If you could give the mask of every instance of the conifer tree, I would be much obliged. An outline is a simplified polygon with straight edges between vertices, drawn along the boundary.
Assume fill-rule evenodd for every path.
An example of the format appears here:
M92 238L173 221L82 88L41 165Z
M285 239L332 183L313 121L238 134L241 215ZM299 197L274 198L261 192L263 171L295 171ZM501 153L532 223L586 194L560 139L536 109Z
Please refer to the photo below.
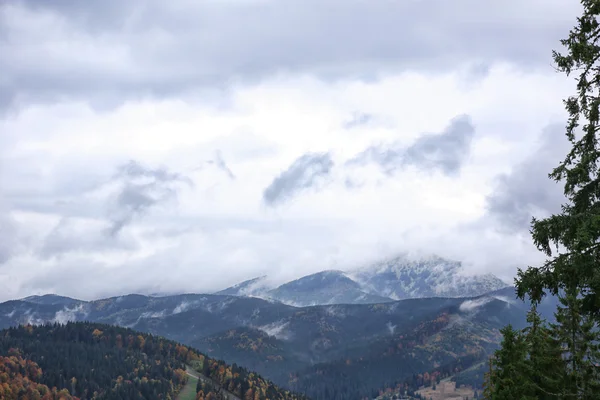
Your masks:
M557 324L553 324L553 333L556 340L563 346L564 378L562 384L562 394L565 398L588 399L597 399L600 388L600 378L597 364L599 360L598 353L598 332L595 328L595 323L590 317L581 313L583 302L575 288L572 288L559 298L561 303L556 313Z
M534 243L549 258L541 268L529 268L525 271L519 271L516 281L518 296L523 298L527 295L535 302L539 302L547 290L555 296L572 285L580 292L582 299L581 312L600 320L600 205L600 173L598 163L600 155L600 145L598 139L600 112L600 23L598 19L600 12L600 0L580 0L584 11L567 38L561 41L566 50L565 55L554 51L553 56L558 70L568 76L577 71L577 94L563 101L569 116L565 134L573 147L565 158L548 176L556 181L564 181L565 202L560 213L541 220L532 218L532 235Z
M527 358L527 345L524 335L520 332L516 331L510 324L502 329L503 339L500 349L496 351L492 360L493 370L491 374L485 396L486 399L493 400L512 400L516 399L527 400L536 400L534 386L530 378L531 374Z
M483 387L482 398L487 400L491 400L493 396L496 378L494 373L493 364L493 357L488 358L488 372L485 373Z
M528 377L533 387L533 392L536 399L543 400L553 400L558 398L563 391L564 387L564 374L565 368L564 361L562 357L562 349L561 344L553 335L553 331L547 326L546 321L542 319L534 303L527 316L528 327L524 329L524 339L527 345L528 359Z
M600 156L600 34L600 0L581 0L583 12L567 39L560 41L565 48L564 54L554 51L553 56L558 71L569 75L576 73L577 93L563 101L569 116L566 128L566 136L572 146L565 158L548 176L554 180L564 182L565 201L559 213L543 219L533 218L531 232L534 244L547 256L547 261L540 267L532 267L519 271L515 282L518 296L522 299L529 298L532 303L532 310L528 316L529 326L522 337L509 326L502 331L504 338L501 349L497 351L493 360L493 368L487 376L485 398L490 400L535 398L544 399L599 399L600 395L599 353L598 349L600 313L600 168L597 163ZM560 297L561 304L556 311L556 322L548 331L540 319L535 308L547 292Z
M545 360L539 368L540 378L534 383L547 394L559 389L558 398L590 399L599 397L598 354L598 323L600 319L600 170L598 164L600 153L599 133L600 127L600 33L600 0L581 0L583 12L567 38L561 41L565 49L564 53L552 52L558 71L567 75L576 74L576 94L563 101L569 116L566 128L566 136L571 144L571 149L564 159L548 176L556 181L563 181L565 200L559 213L543 219L532 218L532 236L534 244L547 256L547 260L540 268L530 267L526 271L519 270L515 281L518 295L522 299L529 297L535 307L547 292L560 297L561 303L556 314L557 323L552 326L552 336L562 348L560 359L554 350L548 360L554 359L563 369L562 374L557 374ZM530 355L532 366L536 363L535 358L541 356L530 346ZM556 343L546 342L556 349Z

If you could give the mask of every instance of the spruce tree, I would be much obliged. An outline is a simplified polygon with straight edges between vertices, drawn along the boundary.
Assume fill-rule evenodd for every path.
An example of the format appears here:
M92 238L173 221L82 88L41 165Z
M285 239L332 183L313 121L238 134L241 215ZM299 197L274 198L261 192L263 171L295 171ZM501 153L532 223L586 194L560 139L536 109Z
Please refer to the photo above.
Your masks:
M598 353L598 332L592 319L581 312L583 302L578 292L574 287L559 297L561 303L555 315L557 323L552 325L554 338L562 345L564 366L563 382L561 384L563 398L589 399L597 399L600 388L599 372L596 366L599 360Z
M508 325L502 329L503 339L500 349L496 351L492 360L493 371L491 372L485 398L491 400L512 400L516 399L527 400L536 400L534 386L530 379L531 374L527 360L527 345L524 335L520 332L514 330L512 326Z
M493 367L493 357L488 358L488 372L485 373L484 378L482 397L487 400L491 400L494 394L494 390L495 386L496 378Z
M539 302L546 291L558 296L561 290L567 290L572 283L580 292L582 299L582 313L590 315L600 320L600 268L598 262L600 258L600 173L598 165L600 146L598 138L600 107L600 25L598 18L600 12L600 0L582 0L583 13L575 27L570 32L568 38L561 41L566 50L565 55L554 51L553 57L558 70L568 76L577 71L577 94L563 101L569 116L565 134L573 147L565 158L548 176L556 181L564 181L564 192L566 199L561 212L544 219L532 219L532 235L534 243L549 258L541 268L529 268L525 271L519 270L516 285L519 297L523 298L527 295L535 302Z
M569 75L576 73L577 93L563 101L569 116L565 134L571 145L571 149L564 159L549 175L552 180L564 182L565 201L559 213L543 219L533 218L531 232L534 244L547 256L547 261L540 267L529 267L525 271L519 270L515 282L518 296L522 299L529 298L532 303L532 310L528 316L529 326L522 337L509 326L502 331L504 338L501 349L496 352L486 384L485 398L494 400L535 398L542 399L600 399L599 356L598 352L600 312L600 170L597 162L600 157L599 131L600 109L600 0L580 0L584 10L567 38L561 41L566 53L552 52L558 71ZM540 319L535 308L547 292L560 297L561 304L556 311L556 322L549 331Z
M529 357L527 370L529 379L533 387L533 393L536 398L542 400L554 400L559 398L564 388L564 377L565 365L562 355L562 349L560 341L553 336L553 331L547 326L546 321L542 319L534 303L527 316L528 327L524 329L524 339L526 343Z
M519 270L515 281L518 295L522 299L529 297L535 307L547 292L560 297L561 303L556 314L557 323L553 325L552 336L562 347L560 359L556 354L551 355L563 369L562 375L551 369L540 367L540 379L534 380L539 389L552 393L559 389L559 398L591 399L600 397L598 367L598 323L600 319L600 170L598 164L600 153L599 133L600 109L600 21L600 0L582 0L583 12L567 39L560 41L565 48L565 53L552 52L558 71L567 75L576 74L576 94L563 101L569 116L566 128L566 136L572 146L564 160L548 175L555 181L564 183L565 201L561 208L561 212L544 219L532 219L532 237L536 247L547 256L547 261L540 267L530 267L525 271ZM534 359L540 355L529 354Z

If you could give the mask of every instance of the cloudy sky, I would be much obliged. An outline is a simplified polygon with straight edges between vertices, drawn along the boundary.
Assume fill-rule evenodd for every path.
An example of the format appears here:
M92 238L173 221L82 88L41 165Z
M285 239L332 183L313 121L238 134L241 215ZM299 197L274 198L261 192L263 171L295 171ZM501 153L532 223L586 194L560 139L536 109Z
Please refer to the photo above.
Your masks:
M351 269L405 251L433 253L463 261L469 272L492 272L511 282L516 269L541 260L527 233L532 215L543 216L560 208L562 189L546 177L566 152L562 99L574 91L573 82L553 70L551 52L574 24L580 8L576 0L372 0L207 0L201 1L29 0L0 2L0 300L50 292L87 299L130 292L210 292L265 273L281 280L328 268Z

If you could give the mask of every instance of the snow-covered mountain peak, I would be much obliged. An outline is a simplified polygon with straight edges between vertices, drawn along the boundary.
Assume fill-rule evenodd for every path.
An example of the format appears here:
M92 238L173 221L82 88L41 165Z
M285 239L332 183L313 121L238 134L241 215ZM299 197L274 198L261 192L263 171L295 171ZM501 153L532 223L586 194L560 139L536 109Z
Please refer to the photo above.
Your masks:
M474 275L465 271L461 262L445 259L436 255L410 253L406 253L353 271L327 270L305 276L278 286L265 276L245 281L222 291L216 294L252 297L274 300L290 305L301 306L324 304L345 304L380 303L409 298L438 297L467 297L476 296L509 286L492 274Z
M448 260L435 255L425 255L401 254L390 259L366 266L354 271L352 275L361 274L370 274L374 275L381 274L395 274L397 278L403 277L406 272L421 273L425 272L446 273L457 273L461 268L461 263L456 261Z
M427 297L448 297L475 296L508 286L505 282L490 274L481 275L469 274L464 270L461 262L442 258L436 255L411 255L403 254L392 258L354 271L349 275L362 286L365 291L396 299Z

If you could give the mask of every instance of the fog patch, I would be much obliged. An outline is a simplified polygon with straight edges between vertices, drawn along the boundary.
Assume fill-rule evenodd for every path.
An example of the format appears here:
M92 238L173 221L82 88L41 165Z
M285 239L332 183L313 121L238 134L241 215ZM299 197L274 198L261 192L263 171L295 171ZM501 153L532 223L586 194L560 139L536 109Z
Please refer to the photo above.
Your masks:
M343 308L338 306L332 305L330 306L326 307L325 306L324 311L327 315L331 317L344 318L346 317L346 314Z
M463 312L469 312L473 311L482 306L488 303L493 300L491 297L484 297L477 299L464 301L459 307L459 310Z
M172 314L177 314L182 313L186 311L199 304L199 301L188 301L184 300L178 305L174 308Z
M258 327L256 328L262 331L268 335L280 340L290 340L291 336L291 332L287 329L289 325L289 322L280 321L276 321L276 322Z
M397 325L394 325L390 322L392 321L388 321L386 325L387 328L390 334L393 335L395 332Z
M80 304L72 308L65 307L61 310L56 312L55 316L52 320L52 322L61 324L65 324L72 321L77 321L79 316L79 319L84 319L89 313L85 308L84 304Z
M145 312L140 315L140 319L143 318L162 318L166 316L166 310L163 310L159 312Z
M31 309L27 309L29 310L26 310L22 318L24 326L25 325L43 325L46 321L43 319L36 316L36 314L31 312Z
M206 305L206 310L211 313L220 312L221 312L228 308L228 306L237 300L235 297L233 297L218 303L211 303Z

